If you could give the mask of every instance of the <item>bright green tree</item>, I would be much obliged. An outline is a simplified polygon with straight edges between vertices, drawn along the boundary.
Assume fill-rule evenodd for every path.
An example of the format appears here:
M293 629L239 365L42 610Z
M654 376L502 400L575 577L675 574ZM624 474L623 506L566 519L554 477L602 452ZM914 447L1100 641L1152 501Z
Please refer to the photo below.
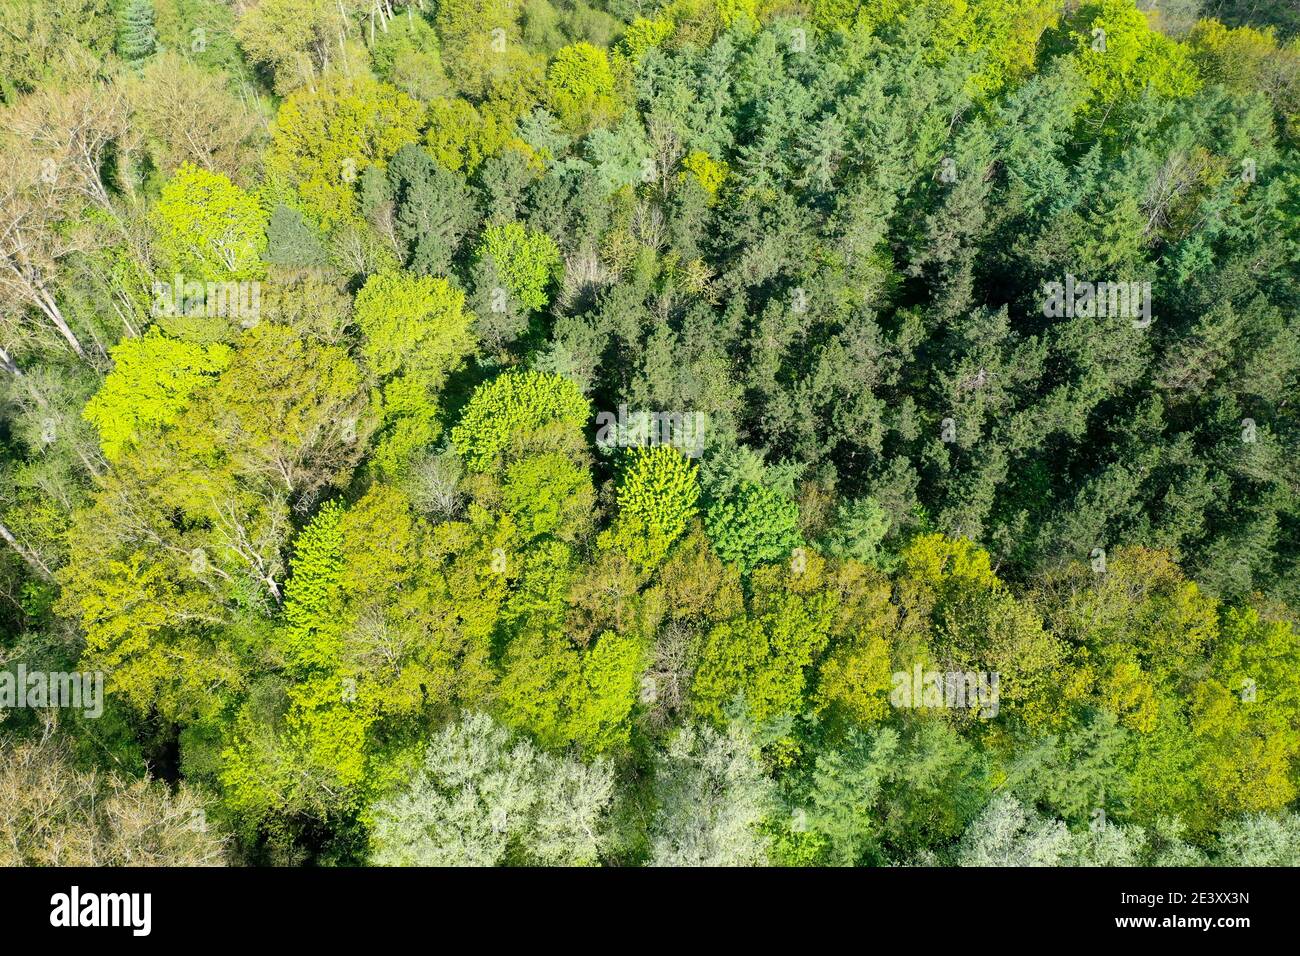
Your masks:
M182 165L165 185L151 216L157 238L158 251L169 267L190 279L223 281L257 279L265 272L263 257L267 247L266 230L269 217L256 198L232 183L226 176L187 163Z
M504 455L509 459L518 458L526 449L542 447L573 448L575 433L578 439L590 416L590 406L575 383L563 376L532 372L510 371L477 388L450 437L471 470L486 471Z
M761 563L783 559L802 540L798 527L798 504L769 486L755 482L745 482L736 488L733 494L712 504L705 513L705 527L719 556L748 570Z
M650 568L658 564L695 516L699 491L697 467L672 446L658 445L652 447L632 450L620 477L618 489L619 512L613 527L601 537L602 547L622 549L636 562Z
M355 318L364 338L362 351L380 387L380 406L384 424L376 454L378 462L389 472L400 472L412 454L433 444L439 436L439 397L447 376L463 365L474 346L470 315L464 310L464 294L444 279L402 273L372 275L355 300Z
M584 131L595 125L605 125L617 116L619 105L615 92L614 76L605 51L585 42L580 42L565 47L558 51L548 69L547 78L550 105L555 114L571 129Z
M82 415L98 429L103 453L111 460L118 458L128 446L154 429L175 425L195 391L212 383L229 365L233 350L222 344L202 346L166 337L153 328L141 337L123 340L112 352L113 367L100 388L86 404Z
M547 234L528 229L519 222L510 222L490 227L485 232L475 252L476 257L481 260L491 258L498 276L505 282L505 289L493 290L494 295L507 295L529 310L538 310L545 306L549 297L549 288L560 267L560 254L553 240Z

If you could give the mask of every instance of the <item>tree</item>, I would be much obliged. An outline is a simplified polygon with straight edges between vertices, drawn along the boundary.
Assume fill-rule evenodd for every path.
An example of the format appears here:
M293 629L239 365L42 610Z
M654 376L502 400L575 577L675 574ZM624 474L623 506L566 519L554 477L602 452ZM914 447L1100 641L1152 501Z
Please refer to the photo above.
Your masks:
M752 866L767 863L767 838L760 826L776 806L775 787L756 758L753 738L740 726L733 723L723 730L688 724L677 732L655 764L656 813L651 828L651 864L658 866Z
M121 56L128 61L134 62L145 59L154 52L156 44L156 32L154 26L154 15L153 0L126 0L119 14L120 23L117 41L117 49Z
M184 163L165 186L152 215L160 255L172 270L198 280L247 280L259 278L264 273L267 216L256 199L232 183L226 176Z
M572 130L584 132L593 126L604 125L615 119L620 108L615 92L614 76L605 52L589 43L581 42L564 47L558 51L548 69L547 78L550 105L555 114Z
M142 147L155 171L170 176L186 162L208 171L224 175L235 183L247 186L260 159L258 152L266 135L260 117L229 90L228 81L169 49L154 56L126 86L132 131L143 141Z
M477 389L451 433L451 440L471 470L486 471L500 462L517 459L527 451L552 447L561 450L573 447L574 437L589 419L589 404L572 381L561 376L532 372L505 372Z
M831 861L838 865L858 865L877 838L878 828L873 816L883 786L890 773L889 765L899 746L898 733L884 728L874 738L853 730L839 748L825 750L817 755L808 796L810 812L803 813L802 822L826 839Z
M332 74L317 87L297 90L285 98L277 116L267 165L270 172L283 176L297 189L305 207L326 231L350 220L356 209L355 183L373 163L382 167L403 146L417 141L423 112L419 103L401 91L369 79L351 79Z
M581 540L590 532L596 497L587 468L561 453L546 453L524 458L509 465L501 483L501 506L513 517L523 540L529 541L544 535L553 535L566 542Z
M467 175L473 174L484 161L508 147L527 147L515 133L515 116L500 115L500 108L492 109L494 104L486 103L480 108L462 98L434 97L429 104L425 142L432 156L442 168Z
M460 865L487 866L513 862L546 865L590 865L597 862L604 842L604 819L613 795L613 772L607 761L586 765L572 758L554 757L517 738L483 714L466 713L432 739L410 781L376 805L372 860L380 865Z
M1070 851L1071 834L1062 822L1044 819L1026 808L1009 795L1004 794L994 799L963 835L956 856L959 866L1060 866Z
M478 216L474 196L461 177L435 164L423 148L408 144L397 151L387 169L395 200L394 218L397 235L407 248L407 265L414 272L427 275L444 274L449 270L467 235L477 222Z
M520 21L523 9L504 0L450 0L438 8L435 24L443 44L444 61L451 77L462 94L475 101L486 99L495 86L513 82L533 86L538 79L521 75L540 71L541 63L521 44Z
M881 721L890 713L889 693L893 685L894 668L891 658L892 648L884 626L875 625L835 643L821 664L815 700L819 706L845 713L853 721L867 726Z
M13 104L21 93L30 93L42 85L83 76L87 61L106 58L112 49L117 27L116 5L109 0L6 0L0 6L0 17L9 27L0 37L0 98L7 104Z
M1280 816L1253 814L1230 821L1224 828L1220 837L1220 864L1235 866L1296 866L1300 855L1300 818L1293 813Z
M619 513L614 526L602 536L602 546L623 549L633 561L650 568L659 563L696 514L695 506L699 493L696 467L677 450L666 444L631 451L619 482L618 493Z
M510 726L529 732L546 746L556 748L572 743L593 754L625 749L631 736L631 716L639 691L639 676L644 664L644 648L636 638L607 631L585 647L577 648L567 635L539 626L528 628L513 638L504 658L498 695L501 718Z
M285 586L284 627L278 639L295 667L328 666L339 654L339 609L345 599L341 584L344 544L341 526L345 510L338 501L330 501L325 503L295 540L291 575Z
M314 229L300 211L282 203L276 205L269 218L267 228L267 248L266 259L271 265L287 269L307 269L323 267L326 262L326 251L318 230Z
M422 101L427 101L448 91L449 83L443 67L438 35L424 15L390 18L384 30L376 35L371 48L371 63L380 79Z
M746 571L761 563L780 560L802 541L798 528L798 505L768 486L748 481L738 487L732 496L714 502L705 513L705 527L718 554L725 560L737 563Z
M193 720L221 706L211 688L239 685L240 668L220 629L232 613L226 602L239 580L243 558L225 547L211 529L213 500L229 503L228 518L242 528L257 522L255 558L266 564L259 578L276 573L277 523L284 518L273 506L267 511L232 492L219 475L203 475L191 467L178 471L178 463L191 464L160 440L117 462L88 506L74 513L67 535L67 564L59 570L58 612L79 623L85 634L83 666L111 672L106 688L140 714L156 713L169 720ZM178 513L199 519L175 521ZM249 587L246 598L255 600L255 590Z
M92 360L56 295L62 269L87 247L93 237L83 221L90 211L110 212L112 205L104 175L110 150L124 135L125 105L118 89L78 84L65 90L42 90L5 109L7 135L0 150L0 294L14 318L5 317L5 327L17 318L20 328L29 327L32 311L38 317L37 330L44 324L82 361Z
M743 696L755 721L761 721L795 713L802 704L813 664L828 644L836 605L835 597L822 590L822 566L819 558L812 556L804 567L771 566L757 570L750 580L753 595L746 615L718 624L704 638L691 691L697 713L720 720L728 704L738 695Z
M141 338L124 340L112 352L113 368L98 391L86 404L82 415L98 429L103 452L110 461L118 458L128 446L154 429L175 426L196 390L212 384L217 376L228 368L233 353L229 346L219 343L205 346L168 338L154 328Z
M305 84L311 84L328 64L332 46L337 49L339 34L348 25L343 18L343 8L326 0L263 0L244 9L236 25L235 33L242 49L251 61L268 69L273 77L276 93L285 95Z
M232 833L230 862L323 865L399 862L591 863L1203 865L1290 861L1300 770L1299 328L1300 54L1285 14L1219 0L1192 26L1193 0L1082 0L815 0L804 8L745 0L592 3L545 0L0 0L0 660L105 673L107 719L44 733L35 710L8 713L6 755L59 740L58 777L82 788L64 816L39 776L8 837L22 862L79 846L72 818L126 852L161 861L195 852L166 815L200 790ZM684 428L646 440L641 415ZM168 790L135 777L161 759Z
M882 560L881 543L889 530L889 518L879 504L872 498L862 498L841 503L837 511L836 521L828 539L827 553L839 557L850 557L866 563L874 563Z
M401 473L412 454L433 445L440 432L438 400L447 376L458 369L475 347L469 325L472 317L464 311L464 294L443 279L402 273L386 273L372 276L358 294L355 303L356 322L366 340L362 350L381 389L379 406L383 424L376 459L389 473Z
M1124 0L1101 0L1081 6L1061 32L1060 45L1071 49L1089 90L1089 111L1099 116L1139 95L1143 89L1150 88L1167 97L1187 96L1197 90L1199 83L1186 48L1151 28L1144 13ZM1101 121L1115 124L1114 118Z
M1130 796L1130 780L1134 751L1132 735L1121 725L1113 712L1103 709L1092 714L1076 728L1035 741L1020 744L1007 769L1008 787L1029 805L1044 808L1073 826L1095 822L1097 812L1120 815Z
M475 251L476 258L481 261L490 258L497 273L504 283L504 288L491 290L493 296L505 296L521 304L524 309L534 311L543 308L549 299L549 286L556 275L560 262L559 252L553 240L543 233L529 230L521 223L509 222L501 225L489 226Z
M227 369L195 408L189 426L202 452L212 453L203 447L210 440L241 475L261 479L290 495L313 496L324 486L344 484L362 453L367 427L367 409L360 368L341 347L313 344L285 326L262 323L242 334Z
M32 741L3 740L0 750L0 862L4 866L72 866L91 867L150 866L209 866L225 864L225 840L214 825L209 825L203 802L195 791L183 783L174 794L164 783L146 777L134 780L116 773L97 774L76 768L66 741L47 728L44 736Z

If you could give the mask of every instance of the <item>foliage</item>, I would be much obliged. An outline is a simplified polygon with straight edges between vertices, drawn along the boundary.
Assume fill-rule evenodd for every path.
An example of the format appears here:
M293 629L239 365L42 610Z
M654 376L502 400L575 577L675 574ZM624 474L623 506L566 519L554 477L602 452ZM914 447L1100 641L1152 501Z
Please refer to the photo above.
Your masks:
M232 183L222 174L209 172L190 164L183 164L165 186L153 214L160 256L177 272L199 280L246 280L259 278L264 268L261 259L266 250L267 217L256 199Z
M0 705L0 857L24 863L635 865L1295 865L1300 779L1300 475L1295 457L1300 371L1300 52L1285 5L1177 2L1002 0L609 3L485 0L363 5L352 0L0 0L0 661L53 673L103 671L103 719Z
M585 130L594 125L606 125L617 116L618 104L614 90L615 80L605 51L585 42L564 47L556 55L548 69L547 77L551 109L570 129Z
M147 435L150 429L174 425L195 391L207 385L230 364L231 349L220 342L207 347L169 338L152 328L144 337L122 341L113 351L113 369L94 396L85 404L84 417L98 428L103 453L111 460L118 458L128 445Z
M380 801L375 808L374 862L379 865L491 865L508 862L550 865L589 865L598 862L602 841L601 828L613 791L612 768L604 761L587 766L570 758L556 758L511 735L485 715L466 713L459 722L449 725L430 742L419 768L403 789Z
M528 310L538 310L547 304L549 293L549 286L559 264L560 256L555 243L544 233L529 231L519 222L511 222L496 226L491 226L485 231L475 254L478 259L483 260L490 258L505 285L503 291Z
M588 404L572 381L561 376L532 372L507 372L477 389L451 434L452 441L470 468L481 471L485 470L502 455L513 457L524 447L562 441L568 430L581 428L588 419Z
M202 866L225 865L223 839L214 828L209 828L202 800L185 785L174 794L160 781L127 778L117 774L99 775L77 768L66 746L48 738L33 742L5 740L0 748L0 848L0 863L6 866L112 867L117 866Z
M775 789L756 758L752 736L741 726L734 724L721 731L705 726L688 725L678 730L657 762L655 783L657 810L651 829L652 863L659 866L742 866L766 863L767 839L760 825L775 806Z
M419 102L391 86L367 79L350 80L333 76L317 88L303 88L289 95L280 106L267 163L269 171L295 185L306 209L311 212L323 228L330 229L346 220L355 211L355 183L371 164L383 165L404 145L417 141L423 113Z
M723 559L737 563L747 570L758 564L781 559L802 540L798 530L798 505L768 486L756 483L746 483L739 486L733 496L713 503L705 513L705 526L714 547Z
M619 482L618 493L618 516L613 526L602 540L603 546L622 549L633 561L648 566L658 564L695 515L699 489L695 466L678 451L667 444L632 450Z

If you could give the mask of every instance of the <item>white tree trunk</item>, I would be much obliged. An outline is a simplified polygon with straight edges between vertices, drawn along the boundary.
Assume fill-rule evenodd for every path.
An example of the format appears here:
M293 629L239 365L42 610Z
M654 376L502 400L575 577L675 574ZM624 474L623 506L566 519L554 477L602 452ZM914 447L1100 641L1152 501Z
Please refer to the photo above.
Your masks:
M4 524L0 521L0 538L7 542L38 575L51 583L54 579L53 573L39 558L35 553L24 547Z

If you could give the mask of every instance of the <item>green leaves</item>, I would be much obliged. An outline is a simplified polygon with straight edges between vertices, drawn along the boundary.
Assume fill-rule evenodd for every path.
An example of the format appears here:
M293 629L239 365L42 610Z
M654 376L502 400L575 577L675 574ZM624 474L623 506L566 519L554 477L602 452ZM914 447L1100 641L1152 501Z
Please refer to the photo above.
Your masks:
M274 139L267 162L269 170L296 186L305 206L327 231L350 220L356 210L355 186L361 174L372 164L384 164L405 144L417 142L424 114L420 103L392 87L367 78L350 79L333 74L317 88L299 89L286 98L277 117Z
M461 177L435 164L425 149L413 144L398 149L388 167L388 178L393 190L396 233L407 246L407 262L412 271L426 275L444 274L451 268L453 258L478 217L473 195Z
M264 272L263 256L267 247L266 230L269 217L256 198L234 184L223 174L211 172L187 163L182 165L164 187L151 215L160 253L170 268L191 280L250 280L260 278Z
M399 273L373 275L357 294L355 305L357 324L366 338L363 351L374 373L382 379L404 371L422 374L430 388L438 388L448 372L456 368L473 346L469 332L469 317L464 314L464 295L445 279Z
M411 455L432 445L441 431L438 419L440 393L448 375L459 368L475 347L470 327L471 317L464 309L464 294L444 279L398 272L373 275L355 298L356 321L366 339L362 351L379 383L384 424L375 458L388 473L399 474L404 470Z
M126 0L120 9L117 48L123 58L132 62L144 59L154 52L157 41L154 19L153 0Z
M883 786L893 772L892 765L898 759L899 736L893 729L883 729L873 738L853 729L839 747L825 750L817 756L808 797L809 811L805 811L805 821L811 830L825 836L830 852L830 862L836 865L855 866L862 862L868 849L879 839L880 828L874 817Z
M519 222L509 222L499 225L489 226L474 253L479 260L491 257L498 275L505 282L505 288L493 292L498 295L507 295L528 310L539 310L549 301L549 288L558 271L561 256L553 240L543 233L528 229Z
M873 563L883 560L881 542L889 530L889 518L882 507L870 497L842 502L838 507L835 525L829 536L827 551L831 554L840 557L850 557L866 563Z
M619 481L618 492L619 513L614 526L601 539L602 547L620 549L634 561L648 568L659 563L696 514L696 503L700 494L696 466L670 445L658 445L653 447L631 450Z
M326 503L296 538L290 576L285 587L284 627L282 641L294 667L305 668L336 665L337 633L344 596L341 581L343 566L343 536L341 526L344 509L336 500Z
M746 615L718 624L703 639L691 690L697 713L720 721L728 705L737 697L744 699L754 720L761 721L797 713L805 699L813 664L829 643L837 601L834 594L819 590L816 565L796 572L778 567L764 568L751 582L756 591Z
M705 528L718 553L724 560L739 564L746 572L759 564L780 560L803 540L798 528L798 504L768 486L752 482L744 482L736 488L734 494L711 505L705 513Z
M547 453L525 458L508 466L502 484L502 504L515 519L522 537L529 540L545 535L554 535L566 541L582 538L590 528L595 497L588 471L562 453Z
M625 748L631 735L631 713L637 701L638 678L644 662L644 648L636 639L607 631L586 648L578 648L565 635L548 630L530 629L514 637L505 657L499 689L499 712L506 724L528 731L546 746L557 748L572 744L596 753Z
M590 406L574 382L561 376L534 372L506 372L477 389L451 434L452 441L471 469L486 472L500 457L517 458L530 448L571 446L574 437L586 424L590 416Z
M132 443L153 429L175 425L195 391L211 384L230 364L232 349L222 344L203 346L169 338L152 329L141 338L126 339L113 350L113 369L83 409L83 417L98 428L103 453L111 460L118 458Z
M1124 106L1147 90L1169 99L1195 93L1201 84L1187 48L1151 28L1144 13L1126 0L1100 0L1082 6L1071 18L1060 42L1070 48L1090 91L1089 110L1099 125L1116 132L1118 124L1115 118L1106 116L1107 111Z
M619 104L614 91L614 77L605 51L584 42L567 46L558 51L548 70L547 76L550 107L570 129L583 131L593 125L605 125L617 114Z

